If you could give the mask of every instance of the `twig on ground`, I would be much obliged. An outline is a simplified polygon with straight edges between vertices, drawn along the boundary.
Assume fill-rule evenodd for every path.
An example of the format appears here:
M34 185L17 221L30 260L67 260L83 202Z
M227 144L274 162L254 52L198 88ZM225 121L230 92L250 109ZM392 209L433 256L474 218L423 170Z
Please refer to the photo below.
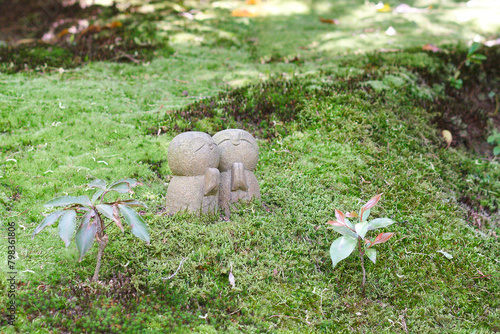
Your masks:
M125 53L122 51L120 51L118 55L114 58L115 60L118 59L123 58L123 57L128 59L133 62L137 64L138 64L142 63L138 60L134 58L130 55Z
M161 278L163 280L167 280L171 279L176 276L179 271L181 268L183 264L186 260L188 258L183 258L180 263L179 266L175 272L171 276L167 277Z

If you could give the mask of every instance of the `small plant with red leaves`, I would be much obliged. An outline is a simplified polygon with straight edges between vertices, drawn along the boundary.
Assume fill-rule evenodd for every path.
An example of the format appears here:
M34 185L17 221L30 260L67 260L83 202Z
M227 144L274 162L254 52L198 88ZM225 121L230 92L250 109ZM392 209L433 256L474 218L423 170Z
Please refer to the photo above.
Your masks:
M395 222L388 218L377 218L370 221L367 220L370 214L370 209L378 203L382 194L378 194L372 198L360 209L359 214L353 211L344 215L340 210L335 210L336 220L328 221L327 224L331 225L333 230L343 235L335 240L332 244L330 250L330 254L334 268L342 260L348 257L354 251L357 245L363 272L362 291L363 297L365 294L366 273L364 263L364 258L365 254L374 264L376 261L377 253L373 246L386 242L395 234L393 233L381 233L373 240L366 239L365 236L368 231L389 226ZM347 218L356 218L360 221L353 225Z

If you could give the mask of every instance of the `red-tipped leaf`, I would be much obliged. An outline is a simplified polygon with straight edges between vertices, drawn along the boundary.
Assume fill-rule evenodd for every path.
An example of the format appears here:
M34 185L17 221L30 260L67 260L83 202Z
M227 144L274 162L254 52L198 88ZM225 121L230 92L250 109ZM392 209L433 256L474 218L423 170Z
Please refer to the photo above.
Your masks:
M331 220L333 221L329 221L326 223L334 226L344 226L346 225L340 222L336 221Z
M370 209L376 205L380 199L382 194L382 193L379 194L371 198L363 207L363 209Z
M352 212L347 212L345 216L349 218L355 218L359 217L357 213L354 211Z
M374 241L370 246L370 247L374 245L384 243L390 239L394 234L395 233L382 233L378 235Z
M379 194L373 197L361 208L359 216L361 219L363 221L367 219L369 214L365 215L367 216L365 218L364 212L369 210L377 204L381 197L382 193Z
M345 223L345 218L343 213L342 212L342 211L336 209L335 212L336 217L338 222Z

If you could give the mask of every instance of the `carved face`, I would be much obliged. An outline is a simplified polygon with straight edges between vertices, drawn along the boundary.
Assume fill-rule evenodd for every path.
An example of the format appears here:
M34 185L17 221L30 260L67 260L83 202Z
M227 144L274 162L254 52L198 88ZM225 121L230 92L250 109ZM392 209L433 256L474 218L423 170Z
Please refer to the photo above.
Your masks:
M183 133L175 137L170 144L168 150L168 165L174 175L181 176L191 176L204 175L208 168L217 168L219 164L220 151L213 139L206 133L192 131Z
M222 171L230 170L233 163L238 162L243 163L245 169L250 171L254 170L258 161L258 146L253 136L246 131L239 129L228 129L217 133L213 137L215 141L220 149L221 153L219 165L219 169Z

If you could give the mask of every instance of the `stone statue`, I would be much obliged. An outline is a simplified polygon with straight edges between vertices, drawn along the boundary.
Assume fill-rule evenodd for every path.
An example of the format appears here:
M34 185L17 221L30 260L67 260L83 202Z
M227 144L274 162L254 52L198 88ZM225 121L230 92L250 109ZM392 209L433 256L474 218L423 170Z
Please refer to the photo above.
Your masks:
M169 146L167 158L169 167L173 174L173 176L168 187L166 199L166 207L168 212L172 214L186 209L192 212L205 213L218 211L220 174L217 168L219 164L220 154L220 149L209 135L205 133L192 131L180 134L173 139Z
M260 192L258 182L253 172L257 164L259 155L257 142L251 134L246 131L239 129L227 129L217 133L212 137L220 150L220 156L219 167L220 173L219 206L223 208L228 215L229 211L229 205L240 200L249 201L253 198L260 198Z

